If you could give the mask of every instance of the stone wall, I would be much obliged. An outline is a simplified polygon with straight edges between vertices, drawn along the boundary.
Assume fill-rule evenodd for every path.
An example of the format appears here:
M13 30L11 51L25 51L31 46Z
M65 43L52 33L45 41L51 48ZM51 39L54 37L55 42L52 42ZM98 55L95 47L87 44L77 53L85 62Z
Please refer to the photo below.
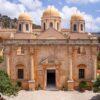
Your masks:
M26 89L29 88L28 83L29 79L30 81L32 76L31 63L31 55L32 55L34 62L34 79L32 80L35 80L35 87L38 87L39 83L44 90L46 87L46 70L51 69L55 69L57 74L56 75L56 85L58 89L60 89L64 86L66 86L66 85L69 80L73 81L73 83L76 83L70 86L68 86L72 88L75 84L77 86L80 80L79 81L78 74L78 70L80 67L84 68L86 72L85 73L85 80L89 81L91 82L94 78L94 60L93 56L96 57L97 47L96 46L88 45L67 45L64 44L60 45L24 45L20 45L24 47L25 53L24 55L17 55L17 53L16 52L19 45L12 45L6 47L5 52L5 54L6 58L9 53L9 59L10 75L13 80L18 80L17 77L17 69L19 68L23 68L24 70L24 78L23 80L19 80L23 83L23 86L24 90L26 86ZM77 53L78 47L84 47L86 52L85 54L79 54ZM8 51L6 50L7 48L8 50ZM73 60L72 61L72 62L69 61ZM72 69L71 67L72 64ZM6 60L7 62L7 59Z

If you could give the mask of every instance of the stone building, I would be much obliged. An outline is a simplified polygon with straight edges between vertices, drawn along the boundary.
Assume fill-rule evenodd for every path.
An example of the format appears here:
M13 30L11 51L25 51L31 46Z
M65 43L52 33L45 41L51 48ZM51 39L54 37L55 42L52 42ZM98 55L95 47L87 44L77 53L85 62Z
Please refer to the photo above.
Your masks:
M63 29L61 26L61 18L60 13L56 8L50 7L45 10L41 18L41 29L32 29L32 20L30 16L26 13L23 13L19 16L18 21L17 29L16 30L10 29L0 29L0 40L1 45L0 46L0 50L4 52L3 53L5 58L4 62L0 65L1 68L5 69L13 81L17 81L21 82L22 88L25 89L35 90L36 88L41 87L42 89L46 89L52 87L50 86L57 88L55 89L60 89L64 87L68 88L68 90L72 90L77 88L79 84L80 81L83 80L87 81L89 86L91 86L93 81L96 79L97 61L97 37L94 35L90 33L85 32L85 21L83 16L77 13L72 15L71 19L70 20L70 29Z

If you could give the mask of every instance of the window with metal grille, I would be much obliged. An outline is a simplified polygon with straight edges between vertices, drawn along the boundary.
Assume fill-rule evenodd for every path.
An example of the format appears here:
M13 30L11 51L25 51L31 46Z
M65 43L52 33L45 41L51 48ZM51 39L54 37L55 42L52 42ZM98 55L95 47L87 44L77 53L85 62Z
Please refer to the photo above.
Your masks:
M24 70L22 69L18 69L18 79L23 79L24 77Z
M83 69L79 69L79 79L84 79L85 75L85 70Z

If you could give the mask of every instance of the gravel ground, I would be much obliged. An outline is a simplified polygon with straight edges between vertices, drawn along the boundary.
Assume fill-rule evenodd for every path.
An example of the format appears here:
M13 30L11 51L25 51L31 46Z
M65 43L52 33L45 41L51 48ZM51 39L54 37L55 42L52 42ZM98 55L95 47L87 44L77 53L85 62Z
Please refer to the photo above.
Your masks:
M94 93L91 91L85 91L84 93L80 93L76 91L71 92L69 91L64 91L66 92L62 91L45 91L41 90L32 92L30 91L25 91L23 90L19 92L18 96L14 97L3 97L7 99L5 100L100 100L100 93Z

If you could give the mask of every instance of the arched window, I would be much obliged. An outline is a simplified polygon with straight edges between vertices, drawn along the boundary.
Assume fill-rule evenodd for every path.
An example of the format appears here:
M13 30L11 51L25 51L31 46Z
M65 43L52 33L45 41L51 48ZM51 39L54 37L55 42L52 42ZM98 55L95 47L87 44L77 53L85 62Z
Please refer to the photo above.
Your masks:
M30 25L26 24L26 31L29 31L29 26Z
M57 30L59 30L59 23L57 23Z
M83 24L81 24L81 31L83 31Z
M54 23L50 22L50 28L53 28L53 24Z
M45 31L46 27L45 22L43 25L43 28Z
M85 77L85 69L79 69L79 79L84 79Z
M78 25L74 24L73 28L76 33L77 31L77 26Z
M24 79L24 70L21 68L17 70L17 78L20 79Z
M22 31L22 26L23 25L19 24L19 31Z

